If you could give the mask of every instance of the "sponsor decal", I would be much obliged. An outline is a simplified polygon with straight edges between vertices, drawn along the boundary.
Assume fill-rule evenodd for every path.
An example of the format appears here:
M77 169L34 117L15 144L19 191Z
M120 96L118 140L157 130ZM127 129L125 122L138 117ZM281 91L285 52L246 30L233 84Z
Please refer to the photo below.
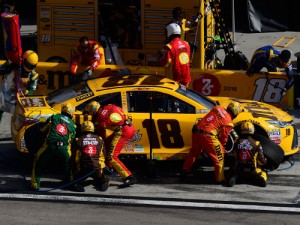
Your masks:
M46 106L46 104L44 100L44 98L25 98L21 100L22 105L24 108L29 107L37 107Z
M274 131L269 133L270 140L278 144L282 143L281 142L281 135L280 131Z
M204 95L217 96L220 94L221 90L221 86L220 82L216 76L209 74L201 74L194 80L193 85L193 89L198 92Z
M89 92L89 93L84 94L76 97L75 99L77 102L90 97L94 95L93 92Z
M88 145L84 147L84 151L87 155L92 156L96 155L97 151L96 146L92 145Z
M141 145L136 144L134 150L134 152L136 152L140 153L144 152L144 147L145 146Z
M68 130L65 124L58 124L56 127L56 132L61 135L63 135L63 136L67 134Z

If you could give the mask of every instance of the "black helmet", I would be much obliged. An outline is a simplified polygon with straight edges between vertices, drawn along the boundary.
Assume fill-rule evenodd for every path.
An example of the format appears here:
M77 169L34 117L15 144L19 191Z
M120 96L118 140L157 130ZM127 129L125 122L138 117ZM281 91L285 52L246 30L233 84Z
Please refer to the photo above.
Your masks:
M284 63L288 63L291 58L291 52L288 50L284 50L280 53L279 57Z
M181 19L183 17L183 13L181 7L175 7L172 12L173 18Z

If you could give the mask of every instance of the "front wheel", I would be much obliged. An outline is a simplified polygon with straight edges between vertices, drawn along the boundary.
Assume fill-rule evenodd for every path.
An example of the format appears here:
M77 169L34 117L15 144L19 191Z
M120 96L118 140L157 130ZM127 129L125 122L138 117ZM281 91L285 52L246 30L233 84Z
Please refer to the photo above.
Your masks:
M271 171L277 169L282 162L284 158L284 152L282 148L280 146L269 139L263 136L258 134L254 134L253 138L261 143L265 157L267 158L267 164L263 167Z

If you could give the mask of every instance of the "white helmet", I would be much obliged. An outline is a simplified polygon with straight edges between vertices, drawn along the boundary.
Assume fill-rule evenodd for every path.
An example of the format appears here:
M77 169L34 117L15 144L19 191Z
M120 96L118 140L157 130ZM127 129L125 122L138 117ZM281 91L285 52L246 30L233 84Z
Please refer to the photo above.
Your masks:
M170 24L165 27L165 28L167 31L167 35L168 39L171 35L180 35L181 33L181 27L176 23L170 23Z

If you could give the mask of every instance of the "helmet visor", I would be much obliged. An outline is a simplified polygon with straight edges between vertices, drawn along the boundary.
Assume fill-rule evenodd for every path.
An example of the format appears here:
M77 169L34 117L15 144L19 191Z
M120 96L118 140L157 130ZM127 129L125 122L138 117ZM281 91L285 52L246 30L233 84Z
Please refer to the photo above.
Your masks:
M34 65L33 65L28 62L27 62L26 58L24 61L23 59L23 64L27 69L32 70L36 68L36 64Z

